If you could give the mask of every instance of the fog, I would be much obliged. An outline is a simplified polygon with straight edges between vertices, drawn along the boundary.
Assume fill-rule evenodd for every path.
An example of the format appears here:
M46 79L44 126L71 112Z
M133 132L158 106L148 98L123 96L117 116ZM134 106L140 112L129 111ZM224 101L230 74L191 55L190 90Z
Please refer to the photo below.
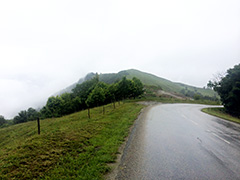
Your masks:
M205 86L215 73L225 71L240 62L240 0L204 0L200 1L188 0L170 0L166 1L152 0L145 1L135 0L109 1L105 0L99 1L94 0L86 1L63 1L59 0L53 1L10 0L0 2L0 108L0 114L8 118L14 117L19 111L32 107L37 108L46 101L48 97L78 80L89 72L110 73L132 68L153 74L170 80L200 87Z

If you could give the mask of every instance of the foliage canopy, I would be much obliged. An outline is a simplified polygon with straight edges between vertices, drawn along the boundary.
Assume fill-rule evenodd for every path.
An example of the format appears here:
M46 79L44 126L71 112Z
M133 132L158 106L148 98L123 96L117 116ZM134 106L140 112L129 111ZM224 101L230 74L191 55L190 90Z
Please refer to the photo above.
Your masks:
M114 103L121 100L129 98L135 98L143 94L143 85L139 79L135 78L128 80L125 76L118 82L112 83L114 84L109 84L99 81L99 76L97 73L93 78L86 81L78 85L73 89L71 93L66 93L56 96L49 97L47 102L45 106L38 113L35 109L31 108L26 111L19 112L18 116L14 117L14 124L35 120L39 117L43 118L42 119L55 117L59 117L89 108L91 108L103 105L110 103Z
M6 123L6 122L5 118L1 115L0 116L0 126L1 126Z
M233 115L238 116L240 115L240 64L236 65L235 64L234 68L228 69L227 72L226 76L221 78L221 80L217 82L209 82L209 86L212 86L217 93L218 93L221 98L221 100L227 112Z

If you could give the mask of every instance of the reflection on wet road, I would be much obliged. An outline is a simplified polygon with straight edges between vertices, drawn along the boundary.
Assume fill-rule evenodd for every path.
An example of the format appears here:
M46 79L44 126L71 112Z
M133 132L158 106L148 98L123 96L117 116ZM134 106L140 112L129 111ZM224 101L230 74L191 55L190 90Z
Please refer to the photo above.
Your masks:
M118 174L116 179L145 179L147 180L170 179L240 179L240 125L228 122L212 116L202 113L200 110L205 107L210 107L203 105L179 104L163 104L152 107L145 116L138 120L134 129L125 148Z

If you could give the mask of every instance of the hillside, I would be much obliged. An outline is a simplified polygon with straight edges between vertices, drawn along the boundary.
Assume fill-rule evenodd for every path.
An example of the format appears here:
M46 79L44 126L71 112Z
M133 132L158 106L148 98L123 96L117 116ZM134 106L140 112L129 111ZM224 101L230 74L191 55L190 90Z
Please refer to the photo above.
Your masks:
M129 69L131 70L127 70L121 71L117 73L113 73L101 74L99 75L100 81L102 81L109 84L113 83L119 80L123 77L125 76L129 79L131 79L134 77L140 79L145 86L152 86L156 89L162 90L166 92L174 93L182 95L191 97L195 94L201 94L202 96L217 97L217 93L210 89L205 89L192 86L181 83L176 83L160 77L156 76L152 74L133 69ZM71 88L72 89L78 84L80 84L85 81L92 78L92 77L96 75L93 73L89 73L85 78L81 78L78 82L57 93L57 94L61 94L64 92L71 92Z
M142 81L144 85L154 86L161 87L164 91L177 93L182 94L184 94L184 90L185 92L189 90L189 91L201 93L204 96L208 96L212 97L217 96L217 93L210 89L207 89L199 88L181 83L176 83L163 78L158 77L154 75L136 70L134 69L133 69L125 71L128 73L127 78L137 77L138 78Z
M137 117L143 105L132 103L116 104L115 110L111 104L105 106L105 114L102 113L102 107L91 109L91 119L88 118L87 111L82 111L59 118L54 118L41 120L41 135L37 134L36 122L32 121L15 125L0 129L0 179L8 180L15 179L21 180L30 179L103 179L103 176L111 169L107 164L114 162L118 153L118 149L128 134L129 128Z

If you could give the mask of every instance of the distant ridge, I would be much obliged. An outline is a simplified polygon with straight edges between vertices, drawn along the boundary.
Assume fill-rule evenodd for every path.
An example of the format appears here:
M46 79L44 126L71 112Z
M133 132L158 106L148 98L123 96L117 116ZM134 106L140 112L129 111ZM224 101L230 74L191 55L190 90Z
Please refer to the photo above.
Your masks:
M215 97L218 95L213 90L209 89L200 88L188 85L181 83L172 82L172 81L162 78L152 74L144 72L134 69L130 69L128 70L124 70L117 73L111 73L99 74L99 80L106 83L111 84L117 81L122 79L126 75L127 79L131 79L134 77L140 79L145 86L153 86L167 92L175 93L183 95L188 96L188 93L197 93L202 95L203 96ZM92 78L97 74L95 73L89 73L83 78L79 79L79 81L64 89L57 93L55 94L58 95L62 94L66 92L71 92L72 89L76 87L77 84L80 84L87 80L91 79Z

